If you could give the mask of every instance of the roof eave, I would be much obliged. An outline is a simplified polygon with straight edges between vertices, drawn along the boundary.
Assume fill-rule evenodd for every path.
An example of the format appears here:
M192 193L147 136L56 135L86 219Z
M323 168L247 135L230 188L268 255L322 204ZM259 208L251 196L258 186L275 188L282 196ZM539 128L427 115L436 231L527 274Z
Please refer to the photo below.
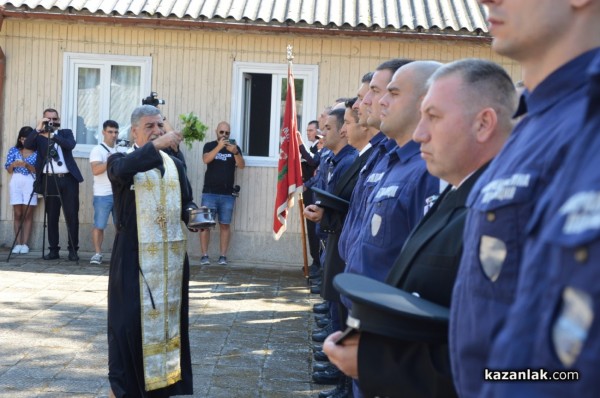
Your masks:
M210 19L199 19L142 15L121 15L115 14L105 15L72 10L56 11L43 9L26 9L6 6L0 8L0 22L4 18L33 19L42 19L59 21L104 23L108 24L160 28L226 30L232 30L271 33L303 34L310 35L378 37L396 37L438 40L462 40L482 42L491 42L491 37L485 32L478 30L472 32L465 30L456 31L452 29L428 29L420 28L414 29L404 28L398 29L389 27L383 28L376 26L368 27L361 25L356 27L346 26L341 27L335 26L312 25L289 21L282 23L275 21L268 22L214 18Z

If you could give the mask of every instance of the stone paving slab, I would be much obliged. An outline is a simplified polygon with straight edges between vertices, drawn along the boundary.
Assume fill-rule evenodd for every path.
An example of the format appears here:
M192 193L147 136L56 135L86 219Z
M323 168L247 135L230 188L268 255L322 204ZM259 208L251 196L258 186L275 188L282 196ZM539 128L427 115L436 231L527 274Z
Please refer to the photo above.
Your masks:
M299 266L295 268L249 264L216 265L200 266L198 260L192 261L190 288L190 331L195 397L266 397L315 397L320 389L331 387L312 384L311 378L312 356L310 334L314 326L311 308L319 299L309 294ZM80 253L81 260L78 264L63 260L43 261L40 252L14 256L7 263L8 249L0 249L0 370L0 397L107 397L106 291L108 282L108 259L101 265L88 265L89 253Z

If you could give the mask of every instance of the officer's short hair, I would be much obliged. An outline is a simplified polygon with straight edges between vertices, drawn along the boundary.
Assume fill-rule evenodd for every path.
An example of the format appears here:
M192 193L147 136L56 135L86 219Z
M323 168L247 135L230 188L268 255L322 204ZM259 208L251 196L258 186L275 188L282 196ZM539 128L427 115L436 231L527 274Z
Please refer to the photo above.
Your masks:
M476 96L470 96L479 103L485 101L482 105L494 108L499 118L499 122L503 123L510 120L516 109L517 101L515 86L511 78L505 70L499 65L490 61L479 59L463 59L445 65L438 69L430 78L428 82L428 86L440 78L455 74L460 74L469 91L478 93Z
M357 101L358 97L354 97L345 101L345 107L348 108L352 108L356 101Z
M409 59L401 58L397 58L395 59L389 60L382 63L376 68L376 71L389 70L392 74L392 75L401 67L413 61Z
M346 107L346 111L348 111L350 112L350 116L353 118L355 123L357 123L359 122L359 118L358 111L357 109L352 109L351 105L350 107Z
M336 105L342 103L344 103L351 98L347 97L340 97L336 99L335 102Z
M374 74L374 72L370 71L363 75L361 79L361 83L370 83Z
M329 112L329 116L334 116L336 120L337 130L339 130L342 128L344 121L345 108L340 108L336 109L333 109L333 110Z

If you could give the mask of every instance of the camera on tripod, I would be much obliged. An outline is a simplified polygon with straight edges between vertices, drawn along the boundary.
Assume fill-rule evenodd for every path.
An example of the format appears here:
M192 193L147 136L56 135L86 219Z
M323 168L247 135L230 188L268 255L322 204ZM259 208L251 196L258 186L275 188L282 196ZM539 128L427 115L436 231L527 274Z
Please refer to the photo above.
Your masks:
M142 105L150 105L155 106L162 105L166 104L166 101L162 99L158 99L157 97L157 93L155 92L151 92L151 94L147 97L142 99Z
M49 133L51 133L55 131L55 127L57 130L59 126L60 128L60 123L51 121L45 121L43 124L43 131Z

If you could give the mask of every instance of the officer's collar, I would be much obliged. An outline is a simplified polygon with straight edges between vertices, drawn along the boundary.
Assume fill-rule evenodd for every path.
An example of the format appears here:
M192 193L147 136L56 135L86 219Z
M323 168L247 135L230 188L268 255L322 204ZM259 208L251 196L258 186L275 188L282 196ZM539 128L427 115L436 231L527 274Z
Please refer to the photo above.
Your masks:
M558 68L548 76L531 92L522 97L526 101L527 109L527 113L531 115L542 112L554 105L560 100L564 98L574 91L582 87L588 83L589 76L585 73L597 53L599 49L593 49L580 55Z
M353 147L347 144L336 154L335 154L328 159L331 164L336 165L342 158L346 156L346 154L356 149L353 148Z
M529 93L526 89L521 95L519 98L519 100L517 108L514 114L513 113L513 118L517 118L522 116L527 113L527 98L526 98Z
M399 159L403 163L404 163L417 154L420 154L420 144L412 140L401 147L397 147L392 151L390 152L390 156L392 159L395 157Z
M383 132L379 131L378 133L373 136L369 142L370 142L373 147L375 147L383 143L387 138Z

